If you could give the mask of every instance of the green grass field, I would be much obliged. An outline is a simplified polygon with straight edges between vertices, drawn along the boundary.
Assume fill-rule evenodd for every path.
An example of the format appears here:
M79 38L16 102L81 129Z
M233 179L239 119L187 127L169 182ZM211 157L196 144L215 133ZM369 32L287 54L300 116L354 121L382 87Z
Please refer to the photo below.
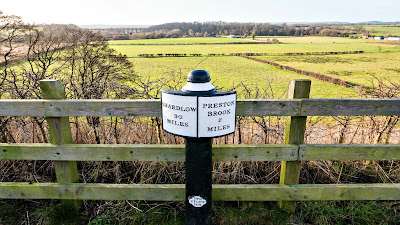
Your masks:
M350 44L363 43L371 42L371 40L365 39L354 39L339 37L333 37L313 36L294 37L292 36L285 36L275 37L272 36L268 37L258 37L255 39L260 40L264 40L268 39L277 38L280 42L287 43L299 43L303 44L312 43L322 44L337 43L346 43Z
M400 82L400 53L365 53L363 54L331 55L325 56L295 56L259 57L267 60L290 66L296 68L321 73L335 77L354 83L365 86L371 86L375 76L379 79L384 79L396 82Z
M311 96L315 98L357 97L358 93L352 88L347 88L339 86L265 64L235 56L207 57L167 57L141 58L136 56L140 54L164 54L168 53L191 54L210 54L247 53L252 52L276 54L294 52L358 51L362 51L366 53L358 54L329 55L289 56L260 56L260 58L301 69L321 73L342 79L359 85L370 86L374 77L400 82L400 67L398 63L400 59L400 45L387 45L373 40L355 39L335 37L279 37L278 40L283 44L261 44L255 45L251 44L197 45L164 45L160 46L152 45L141 46L135 45L110 45L115 49L131 58L135 70L139 75L157 78L170 73L180 73L185 77L192 69L204 69L210 72L213 80L217 86L228 89L234 85L243 82L249 85L266 86L269 80L273 89L276 93L274 97L280 97L292 79L312 79L312 85ZM121 44L126 43L209 43L234 40L251 41L244 39L214 38L179 38L176 39L140 40L128 41L117 41ZM265 40L273 37L263 37L258 39Z
M151 39L127 40L119 40L109 41L110 46L111 45L126 44L186 44L205 43L222 43L243 42L253 42L255 41L249 39L235 38L228 38L224 37L218 38L211 37L207 37L205 38L175 38L155 39Z
M185 77L192 69L206 69L210 74L214 85L225 89L229 89L235 84L243 83L252 86L256 85L261 88L267 88L270 81L272 89L275 92L273 98L286 98L285 91L288 85L292 79L312 79L311 97L316 98L329 97L327 98L346 97L353 97L357 96L357 92L352 88L347 88L328 83L306 76L297 74L293 72L283 70L276 67L264 64L243 58L239 57L183 57L181 58L137 58L131 59L134 65L134 69L141 75L147 75L153 78L157 77L161 77L170 73L180 73Z
M380 43L377 44L375 40L352 39L346 38L313 37L287 37L277 39L283 43L279 44L247 44L199 45L164 45L160 46L154 45L110 45L116 50L129 57L137 57L138 54L163 54L167 53L186 54L201 54L205 55L210 54L246 53L250 52L265 53L272 53L305 52L341 51L354 51L377 52L387 51L394 52L400 51L399 46L387 45ZM200 38L195 38L199 43L204 43ZM165 43L164 39L159 39L160 43ZM158 40L149 40L155 43ZM125 42L123 41L117 41L121 44ZM211 40L219 40L218 38L210 39ZM124 41L127 43L131 43L132 41ZM246 39L238 39L242 41Z
M393 25L367 25L362 27L366 30L371 30L372 28L373 32L370 34L372 35L381 36L381 35L400 36L400 25L398 24L397 26Z

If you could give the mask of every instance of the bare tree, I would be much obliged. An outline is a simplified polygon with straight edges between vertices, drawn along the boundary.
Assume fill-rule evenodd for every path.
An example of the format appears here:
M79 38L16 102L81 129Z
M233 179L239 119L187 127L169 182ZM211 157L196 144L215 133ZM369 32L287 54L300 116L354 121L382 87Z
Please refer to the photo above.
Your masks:
M128 85L135 82L136 76L133 71L131 62L127 58L109 47L107 42L103 40L102 36L87 30L79 30L72 31L75 32L71 41L74 47L68 49L64 52L66 63L66 67L61 71L62 75L61 77L67 85L67 93L68 97L76 99L92 99L115 98L123 98L135 94L135 90ZM87 121L94 131L96 143L100 143L99 129L100 121L100 117L87 117Z
M8 95L6 86L6 82L9 76L10 66L9 68L10 61L17 57L16 48L16 44L19 40L20 31L25 28L25 25L20 17L12 15L6 15L0 10L0 53L1 57L0 62L0 66L2 66L2 70L0 72L0 99L6 94ZM11 118L0 117L0 137L2 142L8 142L8 140L13 140L11 135L7 128L7 124L11 121Z
M70 25L49 25L40 28L24 24L20 18L12 16L7 17L3 16L2 20L1 41L8 44L7 52L4 56L5 65L1 75L1 84L0 95L6 93L10 98L23 99L41 98L39 90L39 81L43 79L60 79L67 85L68 98L85 99L118 98L130 96L134 91L128 85L136 80L132 69L132 65L126 58L109 47L107 43L99 34ZM22 63L10 65L9 57L14 49L15 40L18 36L18 41L25 45L26 53L19 56ZM94 130L96 142L100 143L98 128L101 119L94 117L90 117L86 119ZM48 142L42 118L33 118L35 123L39 126L44 141ZM9 120L2 118L0 122L0 128L4 130Z
M373 97L380 98L398 98L400 94L400 84L389 80L384 80L374 77L374 79L377 83L372 82L372 88L368 91ZM393 116L387 116L383 117L383 123L378 123L379 117L371 117L371 119L376 126L377 134L375 138L374 143L379 143L383 142L387 144L388 143L393 130L399 120L399 115Z

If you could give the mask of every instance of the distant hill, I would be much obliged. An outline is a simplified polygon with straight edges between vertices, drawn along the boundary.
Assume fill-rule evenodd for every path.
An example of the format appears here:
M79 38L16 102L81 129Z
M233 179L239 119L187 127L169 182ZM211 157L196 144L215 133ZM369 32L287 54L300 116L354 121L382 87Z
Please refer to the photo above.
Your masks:
M366 21L368 22L364 22L362 23L373 24L381 24L386 23L388 22L378 21Z

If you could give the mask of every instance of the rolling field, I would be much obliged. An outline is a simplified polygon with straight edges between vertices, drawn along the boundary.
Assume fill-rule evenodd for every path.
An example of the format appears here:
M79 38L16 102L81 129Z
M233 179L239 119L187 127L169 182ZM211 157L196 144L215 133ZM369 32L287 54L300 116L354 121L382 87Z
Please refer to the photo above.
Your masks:
M210 54L245 53L253 52L262 53L268 53L272 54L277 53L300 52L313 52L336 51L353 51L376 52L395 52L400 51L399 46L387 45L379 43L375 40L353 39L346 38L314 37L286 37L277 39L281 42L281 44L248 44L198 45L184 45L185 43L197 41L199 43L204 43L205 41L200 38L186 38L168 39L138 40L130 41L113 41L109 42L114 49L129 57L137 57L138 54L157 54L161 53L192 54L201 54L205 55ZM204 38L209 43L218 42L221 40L234 40L251 41L253 40L241 39L217 38ZM149 41L149 43L174 43L174 45L129 45L129 43L144 43L145 41ZM175 45L178 43L183 43L183 45ZM269 38L260 38L259 39L265 40Z
M148 75L153 78L157 77L159 78L172 72L180 74L186 77L189 72L194 69L204 69L208 71L212 79L213 84L225 90L230 88L235 84L242 82L247 85L263 88L268 87L268 81L270 82L275 95L270 98L286 98L285 90L292 79L312 79L311 97L316 98L329 97L327 98L352 97L357 96L357 92L352 88L347 88L328 83L306 76L297 74L293 72L283 70L276 67L256 62L239 57L183 57L181 58L137 58L131 59L134 65L134 69L142 75ZM244 97L239 94L238 98Z
M384 79L396 82L400 82L400 53L364 53L362 54L332 55L320 56L290 56L282 57L284 56L270 57L257 57L270 61L300 69L325 74L357 84L365 86L371 86L374 76L379 79Z
M387 45L383 44L371 44L371 43L359 40L355 40L349 43L345 42L336 42L334 41L326 43L315 43L304 38L302 42L284 42L281 44L242 44L206 45L164 45L160 46L154 45L110 45L115 49L121 53L130 57L137 57L138 54L157 54L161 53L192 54L201 54L205 55L210 54L248 53L256 52L259 53L268 53L272 54L277 53L306 52L342 51L363 51L368 52L391 51L389 52L399 51L398 46ZM279 41L287 41L283 39Z
M389 26L387 25L369 25L363 26L364 29L369 30L373 29L374 32L371 33L371 35L375 35L378 36L383 35L400 36L400 26L398 23L397 27L394 27L394 25Z
M124 44L122 45L137 44L186 44L207 43L222 43L243 42L256 42L254 41L249 39L233 38L221 38L207 37L205 38L174 38L154 39L150 39L128 40L119 40L109 41L110 46L111 45L117 45Z
M388 45L372 40L356 39L333 37L279 37L280 44L245 44L246 39L213 38L184 38L174 39L140 40L110 42L111 46L122 54L127 55L133 63L135 71L140 75L152 78L158 78L171 72L180 73L184 76L193 69L204 69L210 72L215 85L219 87L229 89L235 84L242 82L249 85L256 85L260 87L266 87L269 80L275 93L274 98L282 97L289 82L293 79L312 79L311 97L317 98L358 97L358 92L353 88L343 87L307 76L284 70L277 67L234 56L207 57L208 54L251 53L267 53L273 56L259 56L259 58L300 69L324 74L360 85L370 86L374 76L381 79L388 79L400 83L400 67L398 63L400 59L400 45ZM329 52L340 52L343 51L365 51L361 54L315 55L293 56L278 55L286 53ZM138 54L202 54L204 57L161 57L145 58L137 57ZM206 43L221 42L222 39L227 42L241 40L244 44L186 45L184 43ZM171 45L129 45L129 43L171 43ZM268 37L256 38L265 42Z
M283 43L298 43L305 44L310 43L325 44L334 43L341 44L345 43L350 44L363 43L367 43L375 40L363 39L354 39L338 37L330 37L310 36L299 37L287 36L281 36L276 38ZM260 40L264 40L273 38L275 37L258 37L255 39Z

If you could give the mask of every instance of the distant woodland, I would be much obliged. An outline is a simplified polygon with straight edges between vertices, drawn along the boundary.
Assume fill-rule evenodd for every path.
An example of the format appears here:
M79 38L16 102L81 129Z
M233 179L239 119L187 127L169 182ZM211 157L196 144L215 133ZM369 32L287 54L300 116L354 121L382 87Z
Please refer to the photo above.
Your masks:
M281 24L259 23L237 23L215 22L184 22L180 23L167 23L159 25L150 26L149 28L142 30L142 32L126 34L123 36L115 36L111 39L148 39L165 38L188 37L214 37L226 35L237 35L238 37L265 36L318 36L347 37L353 34L363 33L368 32L363 30L362 26L348 26L332 24Z
M203 23L197 22L191 23L168 23L149 27L146 31L151 32L163 30L169 30L178 29L187 35L205 34L216 35L248 35L254 34L258 36L288 36L317 35L324 31L326 35L328 34L327 30L331 31L329 35L334 31L333 35L340 36L348 36L349 33L356 33L357 31L348 30L343 26L338 25L336 26L320 24L319 25L301 24L297 24L289 25L285 24L253 23L236 23L214 22L207 22Z

